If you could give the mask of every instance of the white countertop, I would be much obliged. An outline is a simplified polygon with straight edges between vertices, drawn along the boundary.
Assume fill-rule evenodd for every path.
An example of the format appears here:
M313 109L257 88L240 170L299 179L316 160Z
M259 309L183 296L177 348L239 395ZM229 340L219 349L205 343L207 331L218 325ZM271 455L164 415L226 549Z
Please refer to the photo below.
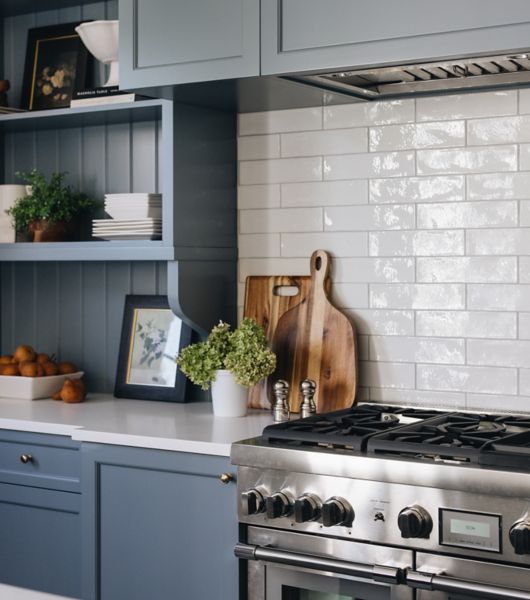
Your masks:
M230 443L260 435L264 427L272 422L271 411L250 410L245 418L217 418L213 416L210 402L178 403L122 399L117 399L108 395L89 394L87 400L80 404L71 404L50 400L25 400L0 398L0 428L38 433L57 434L71 436L72 440L224 456L230 456Z

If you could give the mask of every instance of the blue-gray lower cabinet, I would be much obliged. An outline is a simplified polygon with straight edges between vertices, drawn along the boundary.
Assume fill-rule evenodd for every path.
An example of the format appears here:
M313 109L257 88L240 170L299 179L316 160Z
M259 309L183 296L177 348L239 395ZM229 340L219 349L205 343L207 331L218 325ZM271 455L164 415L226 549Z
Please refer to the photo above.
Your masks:
M508 3L500 3L496 0L446 0L442 2L426 2L422 0L355 0L261 0L261 71L262 75L392 64L437 58L476 55L528 48L530 33L530 5L528 0L513 0Z
M81 598L81 531L80 458L79 447L68 438L54 435L46 435L0 430L0 582L75 598Z
M84 567L83 599L88 600L238 600L238 562L232 553L237 539L236 488L235 483L222 484L218 478L221 473L231 471L229 458L86 443L82 447L83 463Z
M125 88L137 88L226 79L259 75L259 0L195 0L188 2L169 0L119 0L120 40L120 87Z

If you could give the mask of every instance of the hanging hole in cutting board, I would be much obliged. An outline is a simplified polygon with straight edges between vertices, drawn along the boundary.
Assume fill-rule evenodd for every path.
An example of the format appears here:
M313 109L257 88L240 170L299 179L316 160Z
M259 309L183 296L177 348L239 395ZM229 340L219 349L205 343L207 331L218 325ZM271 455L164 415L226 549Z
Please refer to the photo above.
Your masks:
M281 285L273 287L273 294L276 296L287 296L292 297L298 295L300 292L300 288L297 286L290 286Z
M318 272L321 269L322 265L322 258L319 256L317 256L315 263L315 267Z

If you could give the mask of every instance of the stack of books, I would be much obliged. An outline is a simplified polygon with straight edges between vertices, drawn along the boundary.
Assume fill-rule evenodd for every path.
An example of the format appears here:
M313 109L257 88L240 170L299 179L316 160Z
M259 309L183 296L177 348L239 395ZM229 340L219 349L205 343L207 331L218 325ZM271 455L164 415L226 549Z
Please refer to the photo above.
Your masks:
M92 223L92 235L101 239L109 240L146 239L161 239L162 233L162 209L161 205L162 199L160 194L148 193L125 193L123 194L106 194L105 199L105 210L110 218L104 219L94 219Z

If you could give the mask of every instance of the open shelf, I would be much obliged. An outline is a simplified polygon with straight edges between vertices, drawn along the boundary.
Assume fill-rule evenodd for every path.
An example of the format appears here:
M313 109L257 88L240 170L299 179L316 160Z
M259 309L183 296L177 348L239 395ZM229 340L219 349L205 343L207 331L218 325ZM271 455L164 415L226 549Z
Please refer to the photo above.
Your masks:
M41 0L3 0L0 4L0 17L12 16L51 10L58 10L88 4L95 0L47 0L44 2Z

